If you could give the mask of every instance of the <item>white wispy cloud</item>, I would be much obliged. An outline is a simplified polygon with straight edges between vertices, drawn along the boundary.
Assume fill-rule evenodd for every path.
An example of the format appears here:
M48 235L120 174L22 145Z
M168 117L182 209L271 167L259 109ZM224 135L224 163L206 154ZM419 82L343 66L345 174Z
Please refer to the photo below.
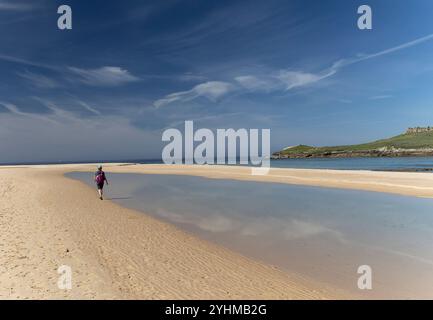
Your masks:
M59 66L37 62L9 55L1 54L0 52L0 60L32 67L46 69L57 74L61 77L65 79L73 82L77 81L84 84L92 86L105 86L109 87L122 85L133 82L140 81L140 78L132 74L127 70L117 66L107 66L91 69L78 68L73 66L67 67ZM33 84L41 87L43 86L47 88L55 84L47 77L42 75L27 72L19 73L21 77L33 82Z
M101 112L96 109L85 102L81 101L76 101L78 104L88 111L92 113L97 115L101 115Z
M0 0L0 12L1 10L8 11L25 11L32 10L35 6L29 3L26 3L20 2L16 0L12 1Z
M88 69L72 66L68 67L51 64L43 63L10 55L0 53L0 61L18 64L20 65L45 69L55 73L59 75L58 80L62 79L71 82L77 82L77 76L79 82L83 84L97 86L114 86L142 80L167 80L183 82L195 81L198 82L203 82L207 80L206 76L190 73L161 75L159 74L143 74L139 76L132 75L130 71L114 66L107 66L99 68ZM30 81L35 80L35 86L37 81L37 74L23 73L18 74ZM42 87L44 81L41 81Z
M21 111L16 105L6 102L0 102L1 107L2 106L6 109L12 114L22 117L29 118L37 120L47 121L53 123L58 123L53 119L52 119L50 115L45 115L33 113L25 112Z
M41 63L32 61L27 59L25 59L18 57L12 56L10 55L0 54L0 60L2 61L14 63L27 66L36 67L60 72L64 69L62 68L51 65Z
M38 74L37 74L27 71L23 72L18 72L17 75L24 79L28 80L31 84L39 88L47 88L51 89L53 88L57 88L61 86L58 81L56 81L44 75Z
M287 91L297 88L311 85L331 76L335 74L337 70L330 69L316 74L297 70L282 70L271 72L267 75L246 75L235 77L235 81L244 89L249 91L260 92Z
M25 116L29 115L29 113L21 112L16 105L15 105L8 103L4 102L0 102L0 106L1 105L9 111L14 114L21 115L21 116Z
M285 90L290 90L294 88L305 86L312 84L329 77L335 74L337 70L328 70L324 72L317 74L299 71L293 71L281 70L277 78L284 83L286 87Z
M111 66L106 66L101 68L93 69L84 69L73 67L69 67L68 70L75 74L79 77L80 81L88 85L97 86L114 86L123 85L131 82L135 82L141 79L133 75L127 70L123 69L119 67Z
M0 136L9 138L0 139L0 162L17 162L31 159L35 161L44 161L63 160L68 161L81 160L85 158L98 160L102 156L109 159L119 159L119 154L125 159L133 159L151 157L156 157L160 149L160 133L135 127L129 118L121 115L103 115L96 117L82 117L78 114L62 109L54 102L42 99L50 112L42 114L23 112L21 107L5 102L0 102L0 108L4 107L8 112L2 112L0 119Z
M37 97L33 97L33 99L37 101L51 111L52 113L53 118L61 119L63 120L76 121L77 117L71 112L62 108L55 103L49 100L43 98Z
M243 88L250 91L265 92L279 91L283 90L287 91L292 89L311 85L334 75L342 68L367 60L390 54L402 50L412 47L433 39L433 34L425 36L381 51L375 53L367 54L360 54L353 58L341 59L332 64L332 66L317 73L313 73L300 70L282 70L271 72L266 75L258 75L252 74L235 77L235 81ZM390 98L390 96L378 96L376 97L372 97L372 100Z
M260 92L287 91L295 88L309 85L331 76L337 71L331 70L316 74L299 71L285 70L280 70L270 75L263 76L257 75L245 75L234 77L234 83L218 81L209 81L198 85L187 91L177 92L167 95L163 98L155 101L153 105L157 108L176 102L184 102L192 100L199 97L205 97L211 101L215 101L220 98L231 92L246 90L252 92Z
M48 70L58 75L65 80L67 80L93 86L114 86L121 85L132 82L138 81L141 79L131 74L128 70L127 70L114 66L108 66L92 69L87 69L75 67L65 67L42 63L14 56L2 54L0 52L0 61L14 63L26 66L35 67ZM33 85L48 88L53 88L56 86L62 86L57 81L56 85L53 80L43 75L27 72L18 73L18 75L27 80L32 82Z
M379 100L388 99L394 97L391 95L376 95L378 96L373 96L368 99L370 100Z
M217 81L210 81L195 86L191 89L186 91L176 92L168 95L163 98L158 100L153 103L156 109L174 102L183 102L192 100L199 97L204 97L211 101L215 101L224 96L233 90L233 85L227 82Z
M332 69L337 69L343 67L348 66L352 64L371 59L382 56L402 50L408 48L412 47L425 42L433 39L433 33L422 37L402 44L380 51L375 53L367 54L360 54L356 57L347 59L342 59L334 63Z
M266 92L276 90L279 86L279 85L276 80L278 80L277 78L273 77L263 77L251 75L242 75L244 76L239 76L235 77L235 81L241 86L246 89L252 91L262 91Z
M18 116L36 119L37 120L49 121L49 122L58 124L62 123L66 121L77 121L78 117L74 113L63 108L51 101L43 98L37 97L33 97L33 99L39 102L43 106L51 112L45 114L39 113L22 112L17 106L11 103L5 102L0 102L0 106L2 106L6 109L11 113ZM76 101L77 104L84 108L88 111L96 115L102 115L99 111L82 101Z
M52 118L58 119L62 119L62 121L68 121L73 122L78 121L79 118L73 112L69 111L64 107L62 107L58 104L50 100L44 98L36 97L32 98L37 101L51 111ZM93 107L92 107L87 103L83 101L79 100L74 100L75 104L76 104L88 111L100 117L103 114Z

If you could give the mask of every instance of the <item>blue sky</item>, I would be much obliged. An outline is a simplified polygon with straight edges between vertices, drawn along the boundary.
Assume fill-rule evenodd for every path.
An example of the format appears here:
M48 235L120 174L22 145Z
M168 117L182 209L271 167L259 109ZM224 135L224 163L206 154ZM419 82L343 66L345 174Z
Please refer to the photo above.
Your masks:
M327 145L357 143L399 134L409 126L433 125L433 36L433 1L372 0L362 1L335 0L257 1L102 1L0 0L0 162L52 161L147 158L160 158L162 146L161 137L164 128L181 127L185 120L194 120L196 128L271 128L272 151L294 144ZM62 4L71 5L73 12L73 29L68 31L57 30L57 7ZM373 9L373 30L358 30L357 25L357 7L368 3Z

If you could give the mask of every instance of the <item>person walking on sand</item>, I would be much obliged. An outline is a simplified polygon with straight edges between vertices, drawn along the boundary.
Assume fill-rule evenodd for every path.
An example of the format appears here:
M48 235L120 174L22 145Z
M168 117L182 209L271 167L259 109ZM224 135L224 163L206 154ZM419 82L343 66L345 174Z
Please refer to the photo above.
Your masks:
M95 174L95 182L97 186L99 196L100 200L103 200L103 191L104 183L107 182L107 186L109 184L104 172L103 170L102 172L102 166L99 166L98 169Z

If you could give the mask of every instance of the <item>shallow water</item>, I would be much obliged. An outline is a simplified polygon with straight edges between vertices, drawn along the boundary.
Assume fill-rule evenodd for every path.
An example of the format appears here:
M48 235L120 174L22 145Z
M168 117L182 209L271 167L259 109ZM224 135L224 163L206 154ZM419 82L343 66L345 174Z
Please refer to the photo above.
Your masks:
M166 175L109 174L110 185L107 189L106 198L127 207L139 210L163 220L170 222L187 231L256 259L290 270L350 291L367 298L433 298L433 200L369 192L288 185L282 184L210 179L197 177ZM357 271L360 265L369 265L373 272L373 290L358 290L357 283L359 275ZM92 175L88 173L72 173L67 175L93 185Z

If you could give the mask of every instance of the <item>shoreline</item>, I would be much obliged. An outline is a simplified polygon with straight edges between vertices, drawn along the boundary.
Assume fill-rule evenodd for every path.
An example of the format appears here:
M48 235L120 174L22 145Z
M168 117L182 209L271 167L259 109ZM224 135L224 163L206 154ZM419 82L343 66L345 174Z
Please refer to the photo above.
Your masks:
M171 225L136 211L122 207L110 201L100 201L95 195L96 191L82 183L63 176L67 171L93 171L93 165L63 165L51 166L0 168L0 191L5 201L0 204L1 264L4 269L0 274L0 297L6 299L346 299L352 297L348 293L295 273L290 273L251 259L214 244L197 238ZM73 289L69 291L57 289L57 268L62 265L70 265L73 272ZM105 165L106 172L130 166Z
M40 299L215 299L344 299L353 298L352 294L305 277L246 257L222 247L198 238L167 223L109 201L101 202L95 195L96 191L81 182L65 176L69 172L94 172L94 164L68 165L6 166L0 167L0 192L5 200L0 204L1 264L6 272L0 273L0 297L15 299L33 298ZM226 179L278 183L381 192L420 197L433 197L433 176L426 173L416 173L307 169L288 169L272 168L267 176L252 176L248 167L230 166L140 165L124 163L104 164L104 170L108 173L166 174L198 176L213 179ZM71 265L74 271L74 289L70 291L59 290L56 286L57 269L61 264Z
M213 179L230 179L244 181L266 182L319 187L343 189L378 192L425 198L433 198L433 175L426 172L375 171L369 170L345 170L323 169L271 168L267 175L251 175L251 171L250 167L237 166L199 165L132 164L118 166L105 164L106 172L121 173L152 174L165 174L198 176ZM77 171L87 171L77 167Z
M371 151L351 152L337 152L312 154L306 153L284 154L274 153L271 158L273 160L302 159L339 159L362 158L394 158L417 157L433 157L433 150L426 152L422 151L387 151L369 150Z
M308 186L378 192L425 198L433 198L433 175L426 171L401 171L397 170L381 171L377 170L323 169L285 168L271 167L268 175L251 175L250 167L244 166L214 165L181 165L147 164L128 163L107 163L103 165L107 172L120 173L186 175L204 177L214 179L227 179L279 183ZM44 169L67 170L64 172L78 171L93 172L95 168L95 163L85 163L81 164L25 165L0 166L0 173L5 169Z

